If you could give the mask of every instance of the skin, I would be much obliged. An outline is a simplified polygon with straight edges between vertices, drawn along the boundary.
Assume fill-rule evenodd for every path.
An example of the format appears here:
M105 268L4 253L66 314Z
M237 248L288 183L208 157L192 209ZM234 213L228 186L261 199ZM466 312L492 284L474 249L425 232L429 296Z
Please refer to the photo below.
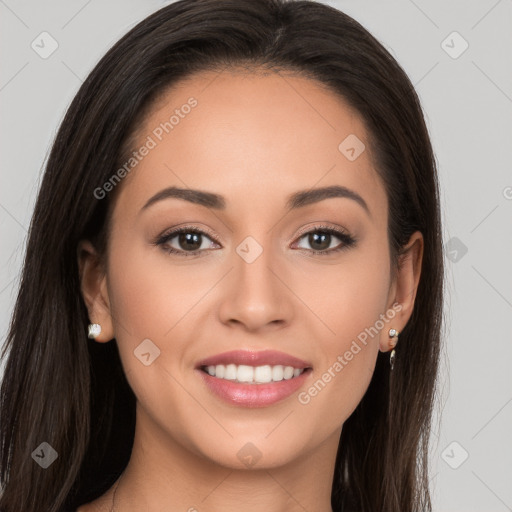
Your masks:
M101 261L90 241L82 240L79 249L82 289L91 321L101 324L103 330L94 342L117 340L124 370L137 398L136 434L131 458L117 489L115 510L230 511L260 511L279 512L290 511L329 512L335 458L342 426L363 397L374 371L378 351L390 351L389 327L401 331L412 314L420 273L424 239L418 231L412 235L399 272L391 277L387 228L388 197L371 161L365 126L355 110L319 83L296 75L228 70L198 74L172 87L162 96L137 131L138 148L159 124L193 96L199 104L145 157L118 187L106 262ZM306 405L299 402L297 393L267 408L245 408L222 402L203 385L193 368L200 359L229 350L244 348L253 350L276 349L308 361L314 370L300 391L307 390L348 349L360 333L373 324L397 302L402 308ZM177 256L151 243L159 235L185 222L215 235L203 237L203 256ZM369 214L350 198L331 198L288 212L284 204L292 192L338 184L357 192L368 204ZM171 185L223 194L227 207L220 211L174 198L160 201L141 212L141 208L152 195ZM307 236L298 230L318 232L318 223L345 230L357 240L356 244L328 255L314 255ZM339 143L354 133L368 148L352 162L338 150ZM147 367L132 352L147 337L159 348L160 356ZM241 258L235 248L249 235L264 249L252 264ZM114 486L101 497L78 509L82 512L110 510ZM255 466L247 467L236 453L249 442L262 454ZM167 244L186 251L176 237ZM333 235L329 249L343 243Z

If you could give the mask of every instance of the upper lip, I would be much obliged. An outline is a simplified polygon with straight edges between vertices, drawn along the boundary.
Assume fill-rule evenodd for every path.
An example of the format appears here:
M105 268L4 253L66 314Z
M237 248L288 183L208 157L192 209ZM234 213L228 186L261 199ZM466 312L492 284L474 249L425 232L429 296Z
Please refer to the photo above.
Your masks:
M275 365L290 366L301 369L311 367L311 364L301 359L279 351L271 350L256 351L246 350L233 350L215 355L202 360L197 364L196 368L209 366L233 364L237 365L260 366L266 365L275 366Z

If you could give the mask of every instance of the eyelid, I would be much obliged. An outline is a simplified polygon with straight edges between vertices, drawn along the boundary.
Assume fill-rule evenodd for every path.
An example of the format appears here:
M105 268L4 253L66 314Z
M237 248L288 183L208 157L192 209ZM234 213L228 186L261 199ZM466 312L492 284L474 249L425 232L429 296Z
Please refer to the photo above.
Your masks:
M205 234L209 236L215 243L220 244L216 236L213 231L208 228L204 227L199 227L196 225L185 224L176 226L165 231L157 237L157 241L166 238L170 236L174 236L184 231L191 232L196 232L200 234Z
M315 224L304 227L299 230L294 239L298 237L302 237L305 234L316 231L320 231L324 229L336 232L343 235L350 236L349 232L345 229L340 226L335 227L327 224L323 224L320 222L319 224Z
M212 230L205 227L198 227L197 225L189 224L185 224L176 226L165 231L157 237L157 240L163 239L171 235L175 235L185 230L207 234L215 243L220 244ZM341 227L335 227L325 224L313 224L302 228L295 234L293 240L313 231L319 231L322 229L331 230L344 235L350 236L348 231Z
M302 238L303 236L313 232L320 231L324 230L339 237L342 236L350 238L355 238L346 229L339 226L334 227L324 223L320 222L319 224L315 224L304 227L299 230L293 239Z
M193 232L202 236L206 236L212 240L212 243L222 246L217 240L216 237L210 229L205 227L199 227L195 225L185 224L181 225L175 226L166 230L152 241L152 245L160 248L170 255L181 257L188 257L197 258L207 256L211 254L211 248L204 250L206 249L191 251L186 251L174 248L173 247L165 248L166 244L181 233Z
M350 234L346 229L339 226L335 227L322 223L302 227L292 240L299 242L306 235L311 233L324 231L334 236L339 239L341 243L341 247L324 250L310 250L302 248L297 248L298 251L308 253L315 255L326 255L331 254L350 246L357 242L357 239ZM163 245L176 236L183 232L193 232L202 235L206 235L217 245L222 245L217 239L216 235L208 228L204 227L199 227L196 225L185 224L176 226L165 231L154 240L153 245ZM172 250L167 249L167 252L182 256L204 256L211 252L211 248L207 249L200 249L193 251L186 251L172 248Z

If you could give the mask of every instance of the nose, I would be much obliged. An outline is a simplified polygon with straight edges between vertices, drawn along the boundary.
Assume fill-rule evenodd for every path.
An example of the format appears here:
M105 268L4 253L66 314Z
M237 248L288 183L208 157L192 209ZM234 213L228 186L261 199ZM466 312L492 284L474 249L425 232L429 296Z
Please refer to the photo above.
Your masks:
M218 313L221 321L225 324L231 326L238 326L248 331L255 331L279 329L291 323L293 314L292 293L286 285L286 280L276 261L272 260L270 250L264 250L255 261L249 263L235 253L233 259L234 267L225 281Z

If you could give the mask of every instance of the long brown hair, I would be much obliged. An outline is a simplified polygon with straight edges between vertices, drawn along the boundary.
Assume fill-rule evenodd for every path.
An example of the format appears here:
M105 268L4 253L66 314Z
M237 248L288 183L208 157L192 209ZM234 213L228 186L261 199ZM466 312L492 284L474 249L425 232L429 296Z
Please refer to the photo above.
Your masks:
M431 510L428 482L428 447L440 347L444 274L437 169L418 96L406 74L386 49L354 19L331 7L312 1L260 0L182 0L162 8L135 26L106 53L89 75L69 107L52 146L32 218L19 290L3 355L8 354L1 390L0 459L0 512L55 512L91 501L108 490L129 461L135 426L135 397L126 380L115 343L90 343L86 334L88 316L80 289L76 244L84 237L94 241L99 251L106 251L112 196L99 200L94 194L118 169L138 121L167 87L199 70L219 70L238 65L296 72L324 84L355 108L369 130L371 153L389 198L389 247L395 269L401 249L416 229L424 235L422 270L413 314L401 333L394 370L390 372L388 354L380 353L369 389L342 429L332 486L332 505L334 512L410 512ZM34 462L33 452L45 441L58 453L58 459L45 470Z

